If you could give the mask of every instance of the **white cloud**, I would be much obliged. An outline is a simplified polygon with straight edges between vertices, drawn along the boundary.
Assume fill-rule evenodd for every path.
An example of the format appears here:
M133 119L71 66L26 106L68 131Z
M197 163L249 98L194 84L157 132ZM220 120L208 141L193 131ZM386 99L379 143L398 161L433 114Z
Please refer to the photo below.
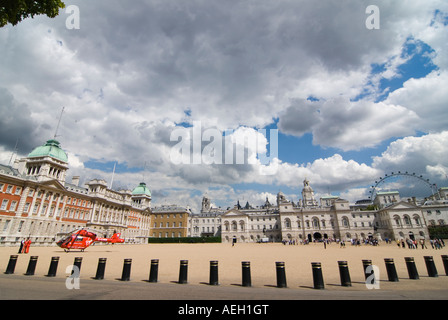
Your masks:
M420 119L416 127L425 132L436 132L448 128L448 108L446 107L448 102L448 93L446 89L448 86L448 70L446 71L434 71L423 78L409 80L404 83L403 87L392 92L384 103L404 106L418 115Z
M392 142L381 156L374 157L372 167L387 172L407 171L419 174L427 174L432 181L441 184L446 184L446 177L443 175L448 173L445 169L448 167L448 150L446 146L448 143L448 131L444 131L439 133L429 134L419 137L406 137Z
M352 188L340 193L340 198L348 200L350 203L354 203L358 200L367 199L370 197L370 188Z
M306 102L302 104L292 106L280 117L279 128L284 132L300 136L306 132L313 132L313 144L338 148L345 151L350 150L358 150L367 147L372 147L391 137L399 137L414 133L418 119L416 113L398 105L388 104L381 102L377 103L369 101L351 101L347 98L341 97L322 102Z

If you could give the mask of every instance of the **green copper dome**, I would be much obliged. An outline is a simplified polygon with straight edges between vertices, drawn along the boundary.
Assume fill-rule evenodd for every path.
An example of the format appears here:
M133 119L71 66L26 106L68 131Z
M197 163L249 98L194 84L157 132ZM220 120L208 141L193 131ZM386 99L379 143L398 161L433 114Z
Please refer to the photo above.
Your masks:
M60 144L57 140L51 139L46 142L45 145L36 148L27 156L30 158L40 157L44 157L48 156L67 163L68 162L68 158L66 153L60 148Z
M146 185L146 184L142 182L142 183L132 191L132 195L146 195L151 196L151 193L149 189Z

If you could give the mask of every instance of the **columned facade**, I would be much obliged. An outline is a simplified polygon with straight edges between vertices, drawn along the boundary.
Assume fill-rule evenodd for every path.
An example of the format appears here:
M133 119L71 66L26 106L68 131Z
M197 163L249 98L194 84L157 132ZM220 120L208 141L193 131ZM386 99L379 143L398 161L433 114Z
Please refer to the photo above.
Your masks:
M106 181L95 179L88 182L86 187L79 186L79 177L74 177L70 183L66 182L66 172L68 168L67 155L60 147L59 141L49 139L44 145L36 148L26 157L15 162L13 166L0 165L0 245L17 245L23 238L30 238L34 245L54 245L56 241L65 234L80 228L91 228L105 236L109 236L118 231L127 243L144 243L149 236L150 218L150 202L151 198L149 190L142 192L140 186L135 188L133 192L129 190L116 191L108 188Z

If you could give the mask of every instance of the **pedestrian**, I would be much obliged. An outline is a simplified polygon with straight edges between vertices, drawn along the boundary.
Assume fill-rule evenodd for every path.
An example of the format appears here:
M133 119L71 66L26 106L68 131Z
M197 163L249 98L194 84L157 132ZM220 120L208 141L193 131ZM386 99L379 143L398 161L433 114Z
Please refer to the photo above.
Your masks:
M18 253L21 254L22 253L25 241L23 238L22 241L21 241Z
M420 241L422 249L427 248L425 244L425 240L423 239L420 240Z
M29 238L25 241L24 248L24 253L29 253L29 251L31 244L32 243L30 238Z
M232 242L232 248L235 244L237 240L236 237L236 236L234 236Z

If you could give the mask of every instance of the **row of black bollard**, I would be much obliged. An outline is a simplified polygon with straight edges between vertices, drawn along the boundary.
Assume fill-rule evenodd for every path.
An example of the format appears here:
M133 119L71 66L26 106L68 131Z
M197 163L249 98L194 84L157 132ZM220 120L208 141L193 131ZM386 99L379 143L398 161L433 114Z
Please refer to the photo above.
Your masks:
M408 272L409 278L410 279L418 280L419 279L419 275L417 269L415 265L415 262L413 257L405 257L405 260Z
M397 282L399 281L395 266L394 261L392 258L385 258L384 260L385 262L388 279L391 282Z
M92 279L99 280L103 280L104 278L105 269L107 260L107 258L99 258L98 265L97 264L97 269L95 277Z
M285 269L285 263L283 262L276 262L276 269L277 287L280 288L285 288L287 287Z
M433 257L431 256L424 256L426 266L429 278L430 277L438 277L438 275L436 267L434 263Z
M16 264L18 256L19 255L11 255L8 263L7 268L5 272L5 274L13 274L15 269Z
M55 277L56 275L58 265L59 261L59 257L57 255L56 257L52 257L48 273L46 276L49 277Z
M313 286L314 289L324 289L325 287L322 272L321 262L312 262ZM351 286L351 280L347 261L338 261L341 286ZM285 268L285 262L276 262L276 275L278 288L287 288ZM395 282L399 281L393 258L386 258L384 259L389 282ZM242 286L247 287L252 287L251 277L250 261L242 261ZM409 277L409 278L416 280L420 278L413 257L404 257ZM180 264L178 284L184 284L188 283L188 260L181 260ZM218 272L218 261L214 260L210 262L210 270L209 285L219 285ZM366 282L371 280L375 281L374 269L371 260L362 260ZM429 277L438 277L438 273L432 256L424 256L425 263ZM159 259L152 259L151 264L149 282L158 282L158 275ZM132 259L124 259L124 262L122 274L121 281L130 281ZM104 279L105 269L107 258L99 258L96 275L93 279L100 280ZM31 256L29 262L25 275L30 276L34 275L38 259L38 256ZM52 257L47 277L55 277L59 261L59 257ZM14 274L15 266L19 255L11 255L6 269L5 274ZM82 261L82 257L75 257L72 275L76 270L78 277L81 267ZM448 255L441 255L446 275L448 276Z
M350 273L349 272L348 265L347 261L338 261L339 271L340 276L341 286L345 286L348 287L352 286L351 281Z
M252 285L251 279L251 275L250 262L248 261L243 261L242 264L242 286L247 287L251 287Z

